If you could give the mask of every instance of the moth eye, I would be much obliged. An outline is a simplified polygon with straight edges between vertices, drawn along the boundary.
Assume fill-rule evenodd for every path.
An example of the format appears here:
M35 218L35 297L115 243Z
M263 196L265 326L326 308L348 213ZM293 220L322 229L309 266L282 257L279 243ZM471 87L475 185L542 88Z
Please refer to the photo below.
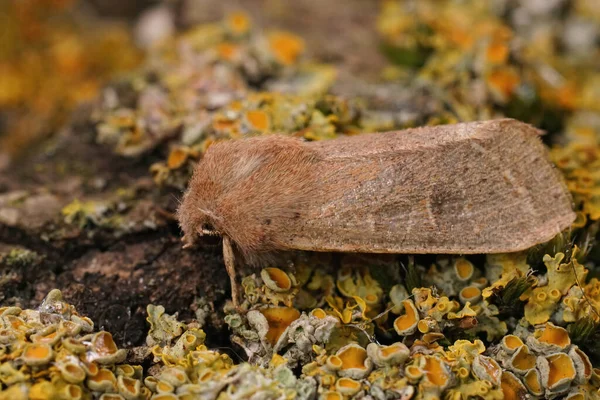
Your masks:
M203 223L201 226L201 233L205 234L209 234L209 232L214 232L215 230L213 226L211 224L207 223Z

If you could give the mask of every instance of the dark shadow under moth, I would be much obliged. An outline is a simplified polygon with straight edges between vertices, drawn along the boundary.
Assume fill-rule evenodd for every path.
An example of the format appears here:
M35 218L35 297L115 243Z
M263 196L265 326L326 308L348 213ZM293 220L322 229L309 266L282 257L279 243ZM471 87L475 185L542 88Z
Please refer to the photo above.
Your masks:
M196 167L178 212L178 216L186 245L191 245L203 234L220 234L223 238L225 263L232 282L234 304L238 304L233 254L239 255L247 264L257 265L279 250L302 250L328 252L473 254L520 251L549 240L573 222L572 200L559 173L549 161L546 149L539 137L540 131L529 125L512 119L501 119L360 135L319 142L305 142L300 139L277 135L255 137L218 143L211 146Z

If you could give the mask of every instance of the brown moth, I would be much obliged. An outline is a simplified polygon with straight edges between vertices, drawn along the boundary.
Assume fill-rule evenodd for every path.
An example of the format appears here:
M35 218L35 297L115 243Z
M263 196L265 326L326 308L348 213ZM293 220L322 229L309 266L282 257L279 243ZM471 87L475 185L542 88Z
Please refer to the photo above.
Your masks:
M196 168L177 214L186 245L191 246L199 236L217 234L223 237L225 263L232 282L233 300L237 304L237 288L235 281L234 254L239 254L247 264L257 264L277 250L304 250L324 252L411 253L462 254L516 252L547 241L571 224L575 219L571 198L558 172L549 160L536 128L516 120L502 119L352 136L328 141L306 142L296 138L273 135L217 143L209 148Z

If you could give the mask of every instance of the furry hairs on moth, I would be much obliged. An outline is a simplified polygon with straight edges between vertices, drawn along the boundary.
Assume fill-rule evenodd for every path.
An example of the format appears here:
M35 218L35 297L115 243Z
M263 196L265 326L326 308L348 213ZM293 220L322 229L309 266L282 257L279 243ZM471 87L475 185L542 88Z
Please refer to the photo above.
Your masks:
M178 217L186 245L192 245L201 235L218 234L224 238L225 263L232 278L234 274L234 255L251 265L267 262L273 253L282 250L301 250L329 252L468 254L514 252L548 241L575 221L571 197L559 173L548 159L547 150L539 138L540 130L511 118L350 136L327 141L309 142L287 136L271 135L221 142L211 146L196 167L178 212Z

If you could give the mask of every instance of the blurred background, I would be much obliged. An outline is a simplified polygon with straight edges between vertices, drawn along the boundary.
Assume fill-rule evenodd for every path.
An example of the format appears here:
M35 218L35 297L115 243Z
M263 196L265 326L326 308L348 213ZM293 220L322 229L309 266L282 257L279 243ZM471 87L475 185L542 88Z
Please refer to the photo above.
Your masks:
M7 166L10 161L64 126L78 106L95 98L107 83L156 59L157 47L176 47L176 38L208 23L232 23L228 36L214 41L205 31L206 47L239 44L250 30L276 29L291 33L273 41L276 51L287 52L289 65L307 60L334 66L337 79L326 87L331 92L367 99L370 108L404 114L393 126L488 118L500 115L514 116L548 130L595 141L599 125L599 45L600 5L598 0L382 1L257 0L239 1L184 0L145 1L89 0L20 0L0 2L0 168ZM262 90L273 74L266 73L250 83ZM412 110L406 96L419 104L428 111ZM425 87L428 99L417 99ZM224 60L241 65L245 60Z
M324 3L317 0L291 2L267 0L233 1L180 0L152 1L78 0L12 0L0 2L0 168L7 166L10 159L21 154L65 124L78 104L94 99L101 87L111 80L141 65L152 46L163 43L176 34L201 23L220 21L225 15L242 11L260 26L285 27L299 32L312 44L309 48L322 59L340 64L342 57L376 72L370 63L379 61L379 68L382 62L380 55L372 46L375 35L374 29L378 6L376 2L358 1Z

